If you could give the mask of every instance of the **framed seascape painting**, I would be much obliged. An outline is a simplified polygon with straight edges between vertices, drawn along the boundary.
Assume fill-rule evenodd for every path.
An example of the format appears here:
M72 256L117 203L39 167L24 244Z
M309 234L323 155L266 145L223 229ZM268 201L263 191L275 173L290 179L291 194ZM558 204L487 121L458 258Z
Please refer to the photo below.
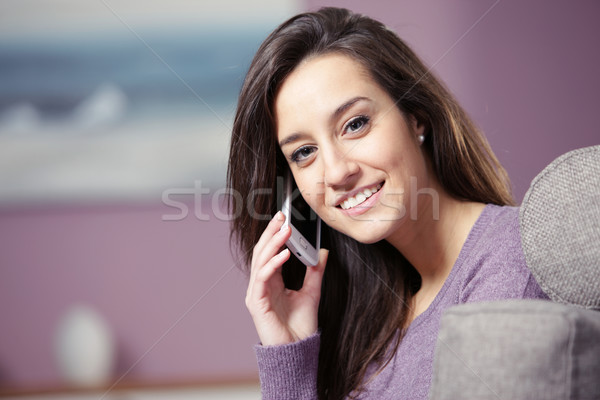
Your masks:
M75 0L38 2L27 0L1 2L0 8L0 205L128 201L159 199L165 190L194 187L195 182L202 182L203 187L213 189L224 185L229 138L237 94L252 56L260 43L277 24L298 10L296 2L267 0L251 3L235 0L217 2L180 0L172 2L128 0L119 2L106 0L84 4Z

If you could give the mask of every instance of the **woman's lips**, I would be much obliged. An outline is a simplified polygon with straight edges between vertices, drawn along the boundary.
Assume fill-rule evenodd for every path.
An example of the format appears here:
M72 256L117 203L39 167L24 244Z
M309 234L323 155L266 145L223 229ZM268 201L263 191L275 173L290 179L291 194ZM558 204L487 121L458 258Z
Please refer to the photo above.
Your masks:
M359 192L353 196L346 199L339 205L342 209L347 210L357 206L363 203L374 194L378 192L382 185L381 183L369 188L367 188Z
M369 210L376 202L380 194L380 190L384 183L383 182L369 188L361 190L353 196L346 199L338 205L341 210L344 213L352 216L361 214Z

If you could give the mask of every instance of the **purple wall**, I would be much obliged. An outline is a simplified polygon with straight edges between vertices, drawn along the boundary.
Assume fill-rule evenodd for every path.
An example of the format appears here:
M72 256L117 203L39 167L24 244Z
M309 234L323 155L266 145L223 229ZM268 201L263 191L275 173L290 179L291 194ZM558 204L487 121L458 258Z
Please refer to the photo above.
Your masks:
M0 362L0 386L54 386L61 385L53 354L54 330L59 319L74 302L93 306L110 324L117 339L120 353L117 369L119 374L130 368L148 349L153 348L127 377L126 381L147 382L151 381L168 382L255 377L256 369L252 347L257 337L244 305L246 282L244 275L236 268L228 246L228 223L212 217L210 221L199 221L191 213L183 221L162 221L161 216L178 210L161 205L113 206L0 210L0 313L1 319ZM210 207L203 207L203 214L211 214Z
M227 244L228 224L219 220L199 221L191 215L179 222L161 221L161 215L174 211L156 201L156 205L100 206L0 210L0 386L60 385L52 354L53 331L59 317L73 301L91 304L112 325L120 347L119 372L125 371L169 330L164 337L131 372L127 379L141 381L168 381L255 376L256 370L252 347L257 338L243 304L246 282L242 274L236 269ZM600 78L597 73L600 3L589 1L519 1L515 0L470 2L445 1L406 1L387 2L335 1L326 4L345 6L381 19L403 36L436 72L441 76L484 131L514 181L516 198L520 201L531 179L556 156L575 148L599 143L600 139L595 122L599 107ZM307 8L314 9L326 3L309 0Z
M568 150L600 143L600 130L597 126L597 115L600 108L600 77L598 73L600 28L597 18L600 13L600 3L592 1L541 0L465 1L347 1L338 0L330 1L307 0L308 9L314 10L326 5L350 8L381 20L396 31L420 55L447 84L462 104L486 134L494 150L513 181L515 197L520 203L532 178L551 161Z

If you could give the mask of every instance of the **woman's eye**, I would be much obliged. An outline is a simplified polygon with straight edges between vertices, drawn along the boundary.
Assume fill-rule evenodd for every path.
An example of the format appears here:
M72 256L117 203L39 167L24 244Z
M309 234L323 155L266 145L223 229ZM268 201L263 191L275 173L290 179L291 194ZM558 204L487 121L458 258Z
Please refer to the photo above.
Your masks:
M291 157L291 161L296 162L301 162L307 159L316 150L314 147L310 146L303 146L298 149L292 153Z
M344 133L354 133L358 132L365 127L369 121L369 117L365 116L358 116L349 121L346 125L344 129Z

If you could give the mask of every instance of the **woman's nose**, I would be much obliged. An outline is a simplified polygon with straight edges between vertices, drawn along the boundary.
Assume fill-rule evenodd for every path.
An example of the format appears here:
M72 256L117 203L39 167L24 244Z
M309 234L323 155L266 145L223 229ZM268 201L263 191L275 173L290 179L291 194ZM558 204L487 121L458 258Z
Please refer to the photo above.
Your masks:
M326 186L333 187L343 186L347 185L354 175L358 174L359 168L358 164L350 155L345 153L339 149L329 149L324 152L324 182Z

